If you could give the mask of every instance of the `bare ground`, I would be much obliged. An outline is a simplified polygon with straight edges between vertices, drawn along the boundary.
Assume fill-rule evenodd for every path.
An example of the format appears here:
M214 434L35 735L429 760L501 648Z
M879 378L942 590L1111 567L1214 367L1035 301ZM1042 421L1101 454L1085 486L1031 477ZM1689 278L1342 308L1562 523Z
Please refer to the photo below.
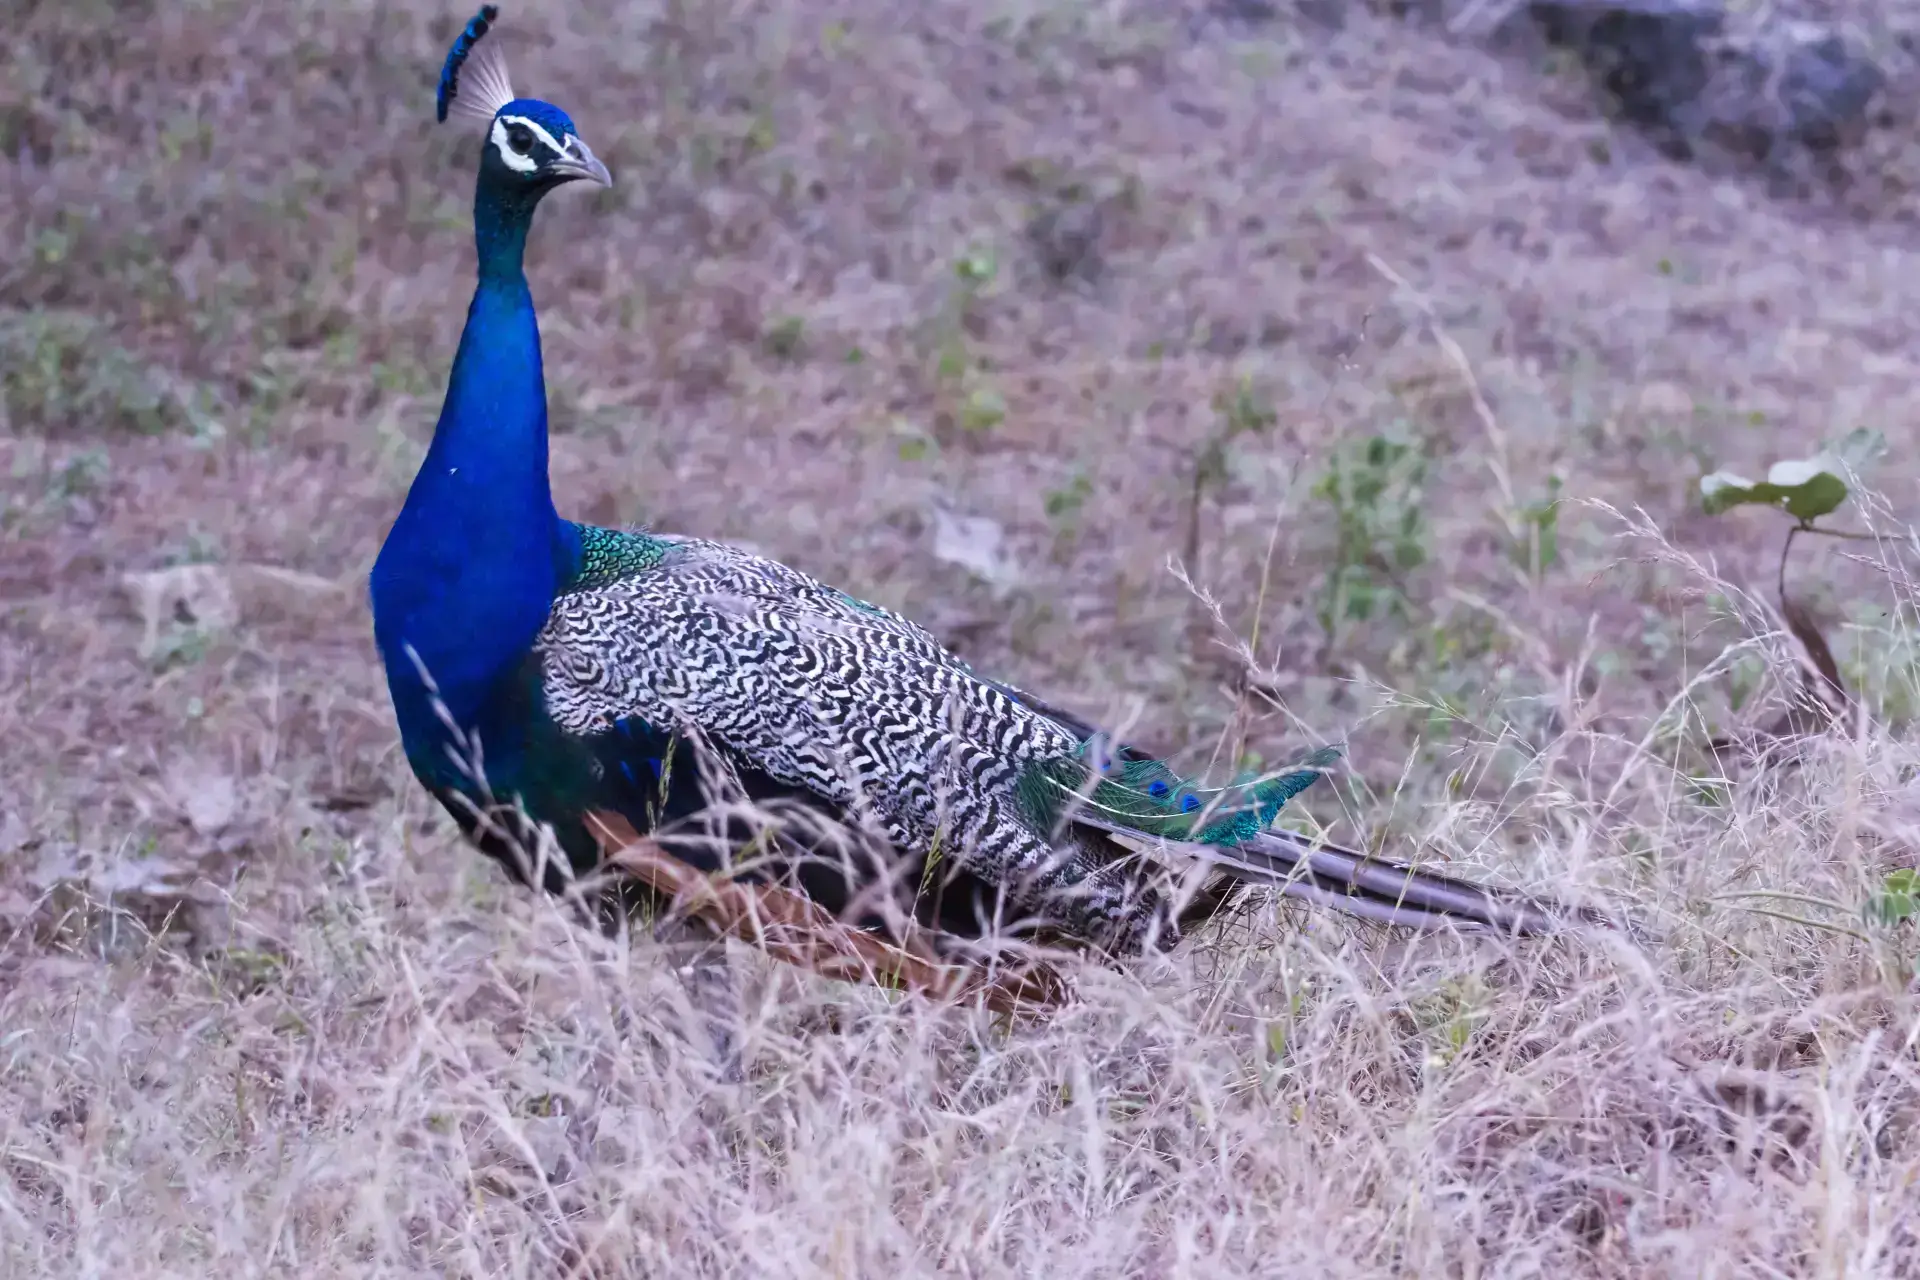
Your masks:
M1904 544L1799 542L1790 578L1827 630L1866 712L1775 763L1717 770L1699 742L1771 719L1797 675L1770 603L1780 521L1698 513L1697 476L1809 452L1820 437L1867 424L1890 438L1874 527L1891 533L1912 503L1914 229L1904 211L1796 206L1657 162L1593 116L1578 85L1369 19L1196 27L1178 5L516 5L504 16L519 87L565 105L619 180L611 193L549 201L534 243L563 510L744 540L925 620L970 658L1097 715L1127 716L1196 765L1346 739L1354 770L1311 808L1338 835L1629 908L1635 936L1526 946L1404 940L1255 903L1237 926L1158 967L1082 975L1082 1002L1051 1023L1010 1025L743 961L747 1082L718 1086L684 1034L684 996L657 948L588 937L465 851L404 774L367 629L363 577L425 441L471 283L466 213L475 138L431 124L431 79L458 14L420 3L29 4L11 19L0 90L0 456L0 1269L3 1273L700 1275L1896 1274L1920 1264L1913 940L1856 910L1913 854L1912 648Z

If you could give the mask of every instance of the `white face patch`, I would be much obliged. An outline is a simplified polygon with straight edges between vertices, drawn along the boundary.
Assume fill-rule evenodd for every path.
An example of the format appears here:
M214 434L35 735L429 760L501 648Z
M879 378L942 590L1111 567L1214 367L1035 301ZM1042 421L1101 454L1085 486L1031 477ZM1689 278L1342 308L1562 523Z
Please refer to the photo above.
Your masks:
M496 118L491 131L491 141L506 165L518 173L533 173L540 165L532 155L521 155L513 149L509 140L509 126L514 125L522 126L530 132L538 143L543 144L556 154L567 154L567 148L540 124L526 117L502 115Z

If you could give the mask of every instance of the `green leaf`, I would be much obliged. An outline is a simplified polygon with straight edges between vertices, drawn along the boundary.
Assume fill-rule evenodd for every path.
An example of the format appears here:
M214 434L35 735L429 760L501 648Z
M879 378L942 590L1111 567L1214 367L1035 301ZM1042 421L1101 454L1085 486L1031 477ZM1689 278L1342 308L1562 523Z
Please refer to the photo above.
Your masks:
M1701 477L1700 486L1704 507L1707 514L1716 515L1743 503L1758 501L1752 495L1756 486L1752 481L1729 471L1717 471Z
M1800 521L1810 521L1833 512L1845 501L1849 493L1842 461L1824 452L1809 459L1783 461L1772 465L1765 480L1757 483L1730 471L1718 471L1703 477L1700 484L1704 508L1709 515L1718 515L1738 505L1756 504L1782 509Z
M974 248L954 263L955 274L966 285L981 286L991 283L997 274L997 262L992 250L985 248Z
M1865 906L1864 914L1869 921L1891 927L1909 921L1920 913L1920 872L1909 868L1902 868L1889 873L1884 879L1881 891L1871 896Z
M1004 420L1007 408L1003 397L991 387L979 387L970 392L967 396L961 410L961 425L969 431L984 431L996 426Z
M1888 450L1882 432L1864 427L1853 430L1809 458L1779 461L1770 468L1765 480L1757 483L1730 471L1717 471L1701 479L1702 500L1707 514L1719 514L1737 505L1754 504L1775 507L1806 523L1835 511L1849 497L1848 477L1859 477Z
M1830 513L1846 500L1848 491L1843 464L1830 455L1822 454L1810 459L1779 462L1769 469L1767 485L1779 491L1779 502L1795 517L1802 520L1811 520Z

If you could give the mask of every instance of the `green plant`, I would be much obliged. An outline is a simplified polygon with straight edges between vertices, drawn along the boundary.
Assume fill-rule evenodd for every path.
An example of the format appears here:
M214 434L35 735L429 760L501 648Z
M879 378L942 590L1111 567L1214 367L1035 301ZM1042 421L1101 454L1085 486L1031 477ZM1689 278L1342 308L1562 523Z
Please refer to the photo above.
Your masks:
M1859 697L1877 721L1892 727L1909 725L1920 718L1920 622L1911 606L1902 602L1890 610L1859 601L1850 612L1839 669L1846 684Z
M1049 519L1062 524L1070 523L1077 518L1091 492L1091 482L1084 471L1076 470L1066 484L1048 491L1044 497L1044 510Z
M769 355L779 360L792 361L801 358L805 349L805 327L803 317L788 315L775 320L767 327L762 336L762 346Z
M937 444L918 426L905 418L894 418L889 425L888 433L896 442L897 455L903 462L917 462L927 460L937 449Z
M1871 923L1889 928L1910 922L1920 913L1920 871L1910 868L1900 868L1888 874L1884 879L1880 890L1869 897L1863 909L1863 916Z
M175 625L168 628L158 639L152 652L146 656L154 672L162 672L179 667L192 666L204 660L209 650L211 637L203 630L192 625Z
M954 285L948 293L936 323L937 375L944 382L960 382L966 379L974 364L966 341L969 327L978 324L977 307L980 298L992 287L998 276L997 256L988 248L976 246L968 249L955 260L953 266Z
M1784 607L1786 563L1796 535L1805 533L1842 538L1868 538L1872 535L1850 534L1821 527L1814 522L1836 511L1849 498L1849 477L1857 477L1886 451L1886 442L1880 432L1862 427L1810 457L1776 462L1770 467L1765 480L1756 482L1729 471L1719 470L1702 477L1700 487L1705 513L1716 516L1740 505L1760 505L1782 511L1795 521L1785 535L1777 578L1777 590Z
M202 528L196 520L174 543L161 551L160 564L167 565L208 564L218 563L226 557L221 534Z
M1480 1025L1485 1021L1490 993L1478 975L1469 974L1445 980L1437 991L1411 1002L1410 1012L1423 1037L1427 1040L1426 1065L1431 1068L1444 1068L1456 1062L1466 1054Z
M195 422L192 407L179 396L164 373L113 341L104 323L89 315L65 310L0 311L0 408L16 428L53 434L70 430L117 430L151 434Z
M1184 560L1191 571L1197 571L1200 552L1200 515L1209 495L1225 485L1230 475L1230 447L1242 437L1263 437L1277 421L1277 413L1268 398L1248 377L1242 376L1230 391L1217 392L1211 403L1216 415L1214 428L1203 440L1195 458L1191 481Z
M968 338L984 333L985 321L978 304L998 278L998 259L990 248L975 246L960 254L952 264L953 281L937 313L930 320L922 338L932 357L935 394L942 406L936 419L943 432L954 425L967 432L986 432L1003 422L1006 412L1005 400L993 383L987 362L975 358Z
M1714 516L1743 505L1757 505L1779 510L1793 520L1784 537L1776 575L1776 593L1786 626L1805 648L1810 667L1794 706L1766 733L1797 732L1826 725L1852 700L1832 651L1809 611L1787 597L1786 572L1795 537L1803 533L1850 540L1873 540L1871 534L1833 530L1815 522L1839 509L1851 495L1849 485L1887 449L1882 434L1862 427L1807 458L1779 461L1770 466L1765 480L1756 482L1726 470L1709 473L1699 481L1704 510Z
M1056 549L1065 549L1079 532L1084 507L1093 490L1092 482L1084 469L1076 468L1066 482L1047 491L1043 497L1043 509L1054 532Z
M66 503L93 495L101 488L110 470L110 458L103 449L92 448L73 454L50 473L47 488L47 496L57 502Z
M1920 916L1920 870L1902 866L1887 873L1876 889L1855 905L1813 893L1768 890L1744 890L1716 895L1712 900L1742 911L1873 944L1885 978L1894 986L1905 989L1914 979L1911 926Z
M990 285L997 276L997 257L989 247L973 247L956 261L954 270L957 278L966 286L977 289Z
M1006 414L1006 405L1003 397L992 386L980 385L968 391L960 407L960 425L968 431L986 431L1002 422Z
M1514 562L1536 582L1558 559L1557 519L1563 482L1558 475L1549 475L1545 497L1520 509L1510 523L1511 535L1509 549Z
M1333 555L1325 575L1319 618L1331 644L1348 622L1363 622L1382 614L1403 618L1409 615L1405 574L1426 563L1428 534L1423 505L1427 460L1419 446L1379 434L1355 446L1337 450L1311 492L1332 509L1334 536Z

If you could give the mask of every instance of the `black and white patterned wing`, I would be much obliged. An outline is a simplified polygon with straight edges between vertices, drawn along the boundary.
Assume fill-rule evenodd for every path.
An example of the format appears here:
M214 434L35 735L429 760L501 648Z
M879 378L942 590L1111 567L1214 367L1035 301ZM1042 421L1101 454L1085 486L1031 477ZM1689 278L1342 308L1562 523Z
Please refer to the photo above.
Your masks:
M1024 827L1013 805L1014 782L1031 762L1073 752L1074 737L975 675L917 626L788 568L719 544L677 541L654 570L561 596L538 643L549 713L568 732L590 737L631 716L663 729L687 729L769 776L849 807L870 807L896 842L917 847L942 829L1015 868L1041 859L1045 843Z

